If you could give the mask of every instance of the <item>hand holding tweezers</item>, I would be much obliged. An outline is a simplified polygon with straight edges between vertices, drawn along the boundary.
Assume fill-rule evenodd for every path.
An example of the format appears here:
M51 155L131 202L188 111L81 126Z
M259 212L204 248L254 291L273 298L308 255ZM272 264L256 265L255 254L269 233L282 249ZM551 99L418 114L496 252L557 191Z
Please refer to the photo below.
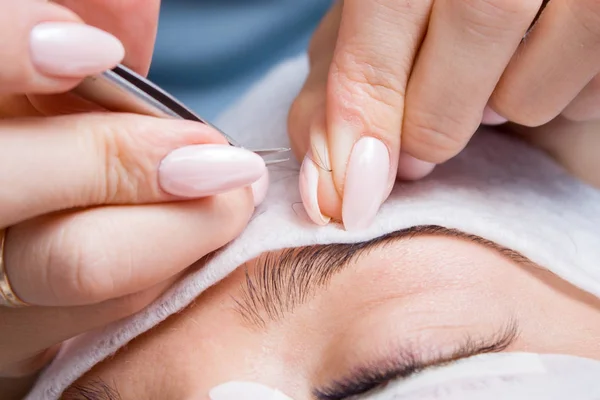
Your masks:
M81 82L72 92L88 101L98 105L109 111L134 113L163 118L175 118L196 121L212 127L222 134L232 146L243 147L232 138L199 116L174 97L155 84L122 65L118 65L114 68L99 75L88 77ZM264 158L267 165L286 162L289 158L269 159L267 157L278 154L287 154L290 150L286 148L274 148L270 149L248 149Z

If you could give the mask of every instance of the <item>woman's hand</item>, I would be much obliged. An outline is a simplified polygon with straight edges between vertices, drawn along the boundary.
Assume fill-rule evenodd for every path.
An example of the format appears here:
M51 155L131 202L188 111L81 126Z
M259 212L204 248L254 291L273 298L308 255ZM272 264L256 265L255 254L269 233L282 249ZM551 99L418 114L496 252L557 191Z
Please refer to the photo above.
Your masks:
M125 46L116 37L86 25L72 11L58 4L35 0L0 0L0 37L12 40L0 40L0 239L5 236L3 259L5 272L14 293L30 306L16 309L0 306L0 391L2 399L21 398L37 371L51 359L61 341L135 313L161 294L189 265L233 239L245 226L253 211L253 193L247 187L265 175L264 161L256 154L229 146L222 136L203 124L123 114L85 112L94 107L71 96L54 94L69 90L88 74L98 73L122 61L125 47L130 55L124 58L142 74L148 69L154 26L157 1L63 1L123 38ZM113 20L127 8L138 10ZM76 110L77 114L52 116ZM136 29L125 26L130 21ZM135 32L149 35L136 37Z
M335 5L314 36L310 50L311 72L290 113L289 129L296 155L302 158L307 154L302 170L301 189L306 210L315 222L323 224L331 218L343 220L347 229L361 228L369 224L384 199L388 196L396 178L417 179L427 175L436 164L446 161L462 150L481 122L500 123L509 120L524 126L541 126L561 115L572 120L589 120L600 117L597 104L600 99L600 2L593 0L544 1L540 0L433 0L422 1L384 0L378 1L346 0ZM527 32L542 6L547 6L531 31Z

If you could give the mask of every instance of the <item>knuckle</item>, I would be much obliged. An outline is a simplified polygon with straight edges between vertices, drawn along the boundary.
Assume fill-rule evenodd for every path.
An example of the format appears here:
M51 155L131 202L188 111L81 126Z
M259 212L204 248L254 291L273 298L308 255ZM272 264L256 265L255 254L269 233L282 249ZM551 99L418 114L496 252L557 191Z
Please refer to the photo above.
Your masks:
M529 24L536 14L539 8L541 1L506 0L453 0L459 6L455 9L461 9L464 18L470 28L486 36L493 35L506 31L507 23L511 26L521 26L524 24Z
M477 128L477 125L473 125L473 127L461 120L453 119L448 116L433 115L430 113L412 111L406 115L402 142L402 146L412 155L424 161L436 163L444 162L458 154L465 146L471 136Z
M60 235L54 237L48 252L47 271L48 286L57 302L71 304L94 303L106 300L115 290L117 281L111 272L115 268L107 268L110 264L112 258L109 252L103 250L111 248L101 244L102 235L85 221L81 221L83 226L76 223L62 231ZM122 275L127 273L121 267L118 274Z
M337 58L332 64L328 89L329 94L336 94L331 106L340 118L357 126L375 136L385 138L392 143L399 141L399 134L404 106L404 100L406 91L404 81L399 75L383 66L375 64L370 64L366 58L368 54L347 53Z
M340 51L336 54L331 67L331 76L341 97L346 101L357 102L368 101L384 107L396 110L403 105L406 88L406 81L395 67L391 68L386 62L374 62L379 58L368 50L363 51L355 48Z
M505 19L516 17L520 19L525 15L534 14L539 10L541 4L541 0L474 0L454 0L456 1L460 1L467 9L480 16L487 16L495 19L499 17Z
M156 174L156 160L161 158L160 151L165 147L160 145L153 146L150 132L154 129L147 120L134 117L129 122L125 116L119 125L103 116L94 116L95 120L86 119L78 131L88 131L99 165L97 181L92 183L92 199L98 203L123 203L142 197L156 198L160 192L156 179L152 179Z

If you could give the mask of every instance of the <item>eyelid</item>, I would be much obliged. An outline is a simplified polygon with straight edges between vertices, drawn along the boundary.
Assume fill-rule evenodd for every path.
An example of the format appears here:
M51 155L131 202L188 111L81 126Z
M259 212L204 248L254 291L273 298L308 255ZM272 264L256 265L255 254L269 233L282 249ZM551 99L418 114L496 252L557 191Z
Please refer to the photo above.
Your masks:
M377 362L363 365L355 369L345 378L335 381L327 387L313 390L313 395L320 400L342 400L354 396L367 393L384 385L392 380L407 379L415 374L434 367L449 365L458 361L483 354L503 352L517 340L519 335L519 328L516 320L511 320L503 328L491 337L480 339L475 339L471 336L467 335L463 342L458 344L453 352L449 354L438 354L433 357L427 357L422 352L410 347L402 347L387 359Z

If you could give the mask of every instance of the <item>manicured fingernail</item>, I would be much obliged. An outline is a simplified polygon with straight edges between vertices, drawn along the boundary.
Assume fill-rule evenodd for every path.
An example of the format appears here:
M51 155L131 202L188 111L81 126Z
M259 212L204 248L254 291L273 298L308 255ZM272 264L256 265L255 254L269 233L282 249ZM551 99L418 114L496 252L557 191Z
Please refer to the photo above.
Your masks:
M432 163L423 161L415 158L405 153L400 152L397 177L397 178L403 180L407 180L412 181L421 179L430 174L434 169L436 165Z
M255 182L251 185L253 196L254 202L254 206L257 207L263 202L266 197L268 190L270 179L269 181L269 176L268 169L265 169L265 173Z
M102 30L85 24L69 22L43 22L34 27L30 36L30 52L33 64L43 74L62 77L82 77L104 71L114 67L124 58L125 52L123 45L116 37Z
M209 393L210 400L292 400L292 399L279 391L257 383L245 382L229 382L213 388Z
M496 113L490 106L486 106L483 113L482 120L482 124L491 126L504 124L505 123L509 120Z
M375 217L383 201L387 191L390 163L389 151L384 143L377 139L370 137L362 137L354 146L348 164L344 189L342 212L343 222L346 230L354 230L363 229L369 226Z
M263 159L251 151L228 145L205 144L188 146L175 150L164 158L159 168L159 176L160 184L163 190L173 195L192 198L199 197L204 197L251 185L258 180L265 174L266 167Z
M321 213L318 201L318 194L319 172L314 160L312 151L310 149L304 159L301 168L299 178L299 187L300 193L304 207L310 219L317 225L326 225L330 220L330 218L325 216Z

